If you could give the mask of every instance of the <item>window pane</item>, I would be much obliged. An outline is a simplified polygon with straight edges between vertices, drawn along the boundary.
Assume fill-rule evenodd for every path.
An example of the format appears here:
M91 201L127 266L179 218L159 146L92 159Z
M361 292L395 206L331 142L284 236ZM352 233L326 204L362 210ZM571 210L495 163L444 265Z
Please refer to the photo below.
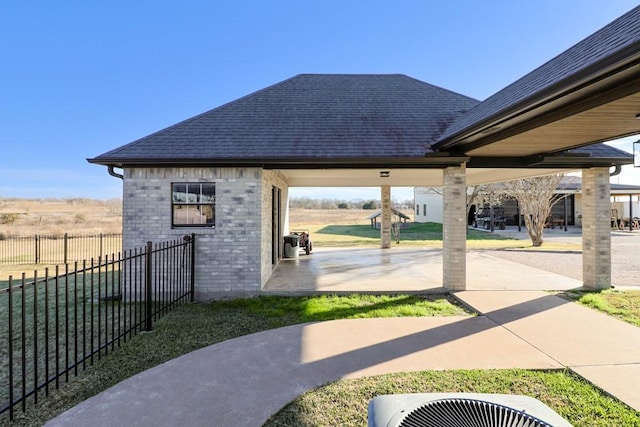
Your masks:
M173 207L173 223L176 225L201 225L208 224L208 217L200 211L201 207L197 205L178 205ZM212 215L212 210L210 206L204 206L205 208L209 208L211 217Z
M215 226L215 206L213 205L200 205L200 210L203 216L205 221L204 224L211 226Z
M201 197L200 201L204 203L213 203L215 200L215 185L213 184L201 184Z
M186 184L173 184L172 186L173 202L186 202Z
M172 186L172 224L175 226L196 226L215 227L215 184L211 183L174 183Z
M199 201L200 191L201 185L199 184L187 184L187 198L186 202L189 203L196 203Z

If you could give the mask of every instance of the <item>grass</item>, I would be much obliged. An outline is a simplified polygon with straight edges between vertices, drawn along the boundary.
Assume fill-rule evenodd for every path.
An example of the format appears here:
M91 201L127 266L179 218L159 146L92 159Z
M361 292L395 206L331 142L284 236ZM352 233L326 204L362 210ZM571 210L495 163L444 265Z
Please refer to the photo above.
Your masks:
M196 349L239 336L287 325L311 321L347 318L409 315L438 316L447 314L464 315L464 311L442 295L425 297L400 295L386 296L355 295L349 296L292 297L265 297L222 301L209 304L190 304L181 306L155 324L154 333L137 336L102 360L77 379L66 384L37 406L32 406L25 414L17 413L17 419L10 425L39 425L77 403L141 371ZM307 426L366 425L366 406L369 399L375 395L393 393L457 391L525 394L541 400L577 426L640 425L640 414L567 371L483 370L467 371L433 371L393 374L336 382L305 393L285 407L268 422L266 426ZM6 417L0 419L0 424L7 423Z
M352 224L350 225L323 225L302 227L310 231L314 245L329 247L365 246L380 246L380 231L364 224ZM413 223L408 227L402 229L400 233L400 244L411 246L441 247L443 235L442 223ZM478 248L522 247L526 245L523 241L512 239L496 234L474 229L467 229L467 243L469 247Z
M144 370L199 348L243 335L294 324L312 321L364 317L424 316L459 315L468 314L445 295L429 296L409 296L405 295L385 296L355 296L285 297L265 297L222 301L209 304L188 304L180 306L171 313L154 324L154 333L135 336L122 347L117 348L106 357L99 360L82 375L66 384L36 405L29 404L26 413L17 412L13 425L28 426L42 424L54 416L109 387ZM8 422L6 414L0 417L0 426Z
M35 406L30 404L26 413L16 412L16 420L9 425L21 426L40 425L67 409L125 379L149 368L199 348L243 335L303 322L359 317L468 315L444 295L430 296L410 296L404 295L386 296L354 295L350 296L287 297L268 296L264 297L221 301L209 304L188 304L181 306L155 324L153 333L139 335L101 360L79 377L66 384ZM441 391L512 393L526 394L541 400L577 426L640 425L640 414L567 371L475 370L471 371L435 371L404 373L341 381L310 391L292 402L270 420L268 426L307 426L366 425L366 406L369 399L377 394ZM0 425L10 424L5 415L0 417Z
M97 362L79 377L65 384L37 405L29 405L26 413L16 412L16 419L10 423L5 415L0 417L0 425L30 426L40 425L69 408L135 374L199 348L243 335L298 323L347 318L374 317L468 315L444 295L426 297L402 295L388 296L355 295L349 296L324 296L315 297L264 297L221 301L209 304L188 304L181 306L155 324L153 333L139 335ZM568 371L484 370L467 371L431 371L395 374L336 382L305 393L277 413L266 425L271 426L297 425L304 426L366 425L366 406L369 399L378 394L451 391L504 393L529 395L542 401L576 426L640 425L640 414ZM640 292L601 291L565 294L581 303L610 313L637 325L640 314Z
M304 322L356 318L391 317L455 316L468 314L458 306L446 295L434 296L398 295L352 295L346 296L322 295L313 297L288 298L282 297L265 297L249 299L243 299L226 302L232 307L236 306L269 319L275 318L279 319L289 317L292 324Z
M14 399L22 395L22 386L28 394L36 381L42 385L46 378L52 378L69 366L79 366L71 369L71 373L82 369L84 357L92 361L112 351L115 346L106 343L126 338L116 338L123 332L142 329L145 305L142 300L134 304L103 299L118 294L120 273L112 267L109 271L103 266L98 270L83 272L69 272L68 277L63 274L56 277L54 273L47 278L40 276L35 284L32 278L24 281L14 280L11 287L12 304L9 306L9 281L0 281L0 409L9 402L9 361L13 356L13 385ZM10 320L12 324L11 336L7 333ZM152 308L159 311L160 303L156 302ZM9 352L10 337L14 351Z
M583 305L600 311L636 326L640 326L640 291L620 291L613 289L598 291L568 291L559 295Z
M391 374L351 380L343 380L320 387L301 395L268 420L264 427L299 426L367 426L367 402L376 395L403 393L460 392L515 394L527 395L538 399L553 409L575 426L640 426L640 414L616 400L609 397L587 382L568 371L531 371L514 369L510 370L475 370L431 371Z

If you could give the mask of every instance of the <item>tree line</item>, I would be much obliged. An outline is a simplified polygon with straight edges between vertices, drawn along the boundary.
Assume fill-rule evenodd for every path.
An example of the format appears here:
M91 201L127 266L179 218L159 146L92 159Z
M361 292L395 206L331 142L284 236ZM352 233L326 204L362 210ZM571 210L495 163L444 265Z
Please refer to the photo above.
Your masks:
M322 198L323 199L315 199L307 197L291 197L289 200L289 207L293 209L320 209L324 210L345 209L354 209L375 210L380 209L381 205L380 200L370 199L366 200L360 199L347 200ZM392 205L413 209L414 205L414 201L412 199L399 202L394 200Z

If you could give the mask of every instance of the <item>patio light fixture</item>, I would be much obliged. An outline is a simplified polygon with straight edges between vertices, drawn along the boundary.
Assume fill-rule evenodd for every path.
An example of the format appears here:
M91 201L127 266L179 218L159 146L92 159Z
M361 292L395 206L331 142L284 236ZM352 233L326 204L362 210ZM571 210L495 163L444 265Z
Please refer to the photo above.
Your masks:
M380 177L382 178L386 178L390 177L390 171L386 170L382 171L380 171Z

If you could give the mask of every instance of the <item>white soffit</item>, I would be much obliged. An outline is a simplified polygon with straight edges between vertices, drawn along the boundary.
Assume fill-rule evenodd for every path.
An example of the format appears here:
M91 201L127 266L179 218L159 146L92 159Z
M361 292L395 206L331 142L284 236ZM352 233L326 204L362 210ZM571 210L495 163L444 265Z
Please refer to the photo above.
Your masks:
M288 177L290 187L367 187L387 185L394 187L407 186L443 186L443 169L390 169L378 168L376 169L293 169L279 170ZM539 176L574 171L566 169L517 169L467 168L467 185L476 185L528 177ZM388 172L389 177L381 177L381 172Z

